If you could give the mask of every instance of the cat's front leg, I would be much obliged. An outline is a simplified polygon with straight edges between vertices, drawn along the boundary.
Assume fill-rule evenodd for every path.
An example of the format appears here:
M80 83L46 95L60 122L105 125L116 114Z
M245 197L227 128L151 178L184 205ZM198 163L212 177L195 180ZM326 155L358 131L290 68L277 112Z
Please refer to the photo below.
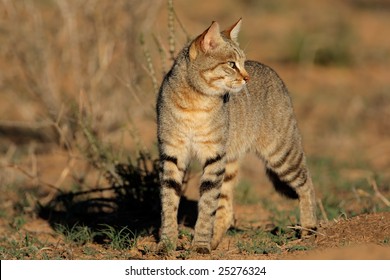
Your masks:
M161 218L160 241L158 245L158 251L164 253L171 251L176 249L178 234L178 225L177 216L179 203L182 190L182 183L188 160L184 157L182 152L179 156L172 152L160 152L160 176L161 188L160 192L162 209L161 214Z
M233 208L233 201L234 187L236 183L238 177L238 173L239 167L237 159L233 158L234 159L228 159L226 163L226 170L220 192L220 196L218 201L218 205L215 219L214 223L213 238L212 236L211 249L213 250L217 248L227 230L231 227L234 221Z
M206 159L202 160L203 166L203 173L201 178L200 191L200 198L198 204L198 216L195 228L194 238L192 248L199 253L211 253L211 242L215 218L218 206L218 202L220 197L220 190L225 172L226 154L224 153L216 153L216 154Z

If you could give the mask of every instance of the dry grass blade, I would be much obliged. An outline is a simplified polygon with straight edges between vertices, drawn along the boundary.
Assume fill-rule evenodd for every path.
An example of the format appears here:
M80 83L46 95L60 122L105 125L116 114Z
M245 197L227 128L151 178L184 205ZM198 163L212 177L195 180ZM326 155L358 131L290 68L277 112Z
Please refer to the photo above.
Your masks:
M182 22L176 12L174 8L173 7L173 11L175 18L179 25L182 31L185 35L186 36L186 40L189 41L191 40L191 36L190 36Z
M123 79L116 75L117 80L123 84L129 91L131 95L132 95L134 99L140 107L141 108L143 108L143 104L139 97L138 96L136 92L133 88L131 84L132 83L127 82Z
M378 186L375 179L373 178L369 178L368 180L370 185L373 189L375 193L376 196L388 207L390 207L390 201L379 191Z
M325 236L324 234L315 230L307 228L300 226L287 226L287 228L295 230L306 231L310 232L311 233L318 234L324 236Z
M8 138L12 140L17 143L22 143L29 142L32 140L43 143L53 143L58 142L58 135L56 130L54 127L52 122L33 122L11 121L0 121L0 133L3 137Z
M169 43L169 51L171 60L174 60L175 56L175 39L174 20L174 13L173 0L168 0L168 21L169 39L168 37Z
M164 77L168 70L167 63L167 56L166 51L162 44L160 39L154 34L153 33L153 38L158 50L160 57L162 68L162 74Z
M318 203L321 213L323 217L326 222L329 222L329 220L326 212L321 199L318 199L317 203Z
M152 58L149 50L146 46L145 41L142 34L142 36L140 38L140 42L142 47L144 56L147 64L147 72L151 79L153 84L154 92L157 93L159 89L159 84L157 80L156 73L152 60Z
M33 180L36 180L39 185L44 185L50 188L54 189L60 193L62 193L62 190L58 188L54 185L45 181L41 180L40 178L35 175L32 174L26 170L22 168L18 165L11 165L13 164L5 166L6 167L15 169L19 171L25 175L29 178Z

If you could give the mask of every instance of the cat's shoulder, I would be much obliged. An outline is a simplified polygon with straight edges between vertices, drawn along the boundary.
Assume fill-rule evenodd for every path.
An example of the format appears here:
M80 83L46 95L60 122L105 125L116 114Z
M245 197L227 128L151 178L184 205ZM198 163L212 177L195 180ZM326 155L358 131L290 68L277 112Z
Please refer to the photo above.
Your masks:
M281 79L278 73L271 67L267 65L257 61L253 60L246 60L245 63L245 68L248 72L250 76L254 77L256 79L262 79L281 80Z
M258 61L252 60L246 60L245 63L245 68L249 71L255 71L260 72L258 71L265 72L276 72L271 67L265 64Z

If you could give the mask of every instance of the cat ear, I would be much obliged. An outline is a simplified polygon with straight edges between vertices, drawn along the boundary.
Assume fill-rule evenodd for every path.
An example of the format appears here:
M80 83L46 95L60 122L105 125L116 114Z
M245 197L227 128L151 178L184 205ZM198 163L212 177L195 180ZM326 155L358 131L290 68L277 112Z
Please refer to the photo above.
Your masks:
M202 34L201 47L204 52L207 52L214 49L219 45L222 40L220 33L220 30L219 25L217 22L213 21L209 28Z
M209 28L207 29L200 35L194 40L189 49L189 55L191 60L194 60L197 56L199 51L206 53L211 50L215 49L223 40L221 36L220 31L219 25L217 22L213 21Z
M242 18L240 18L236 23L226 30L224 32L225 35L233 41L238 44L238 36L241 26L242 22Z

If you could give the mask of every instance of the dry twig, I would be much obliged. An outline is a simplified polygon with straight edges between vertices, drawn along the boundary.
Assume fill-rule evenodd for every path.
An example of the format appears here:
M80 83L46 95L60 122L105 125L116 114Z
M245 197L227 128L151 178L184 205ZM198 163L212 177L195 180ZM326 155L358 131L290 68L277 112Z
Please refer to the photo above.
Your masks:
M373 189L374 191L376 196L388 207L390 207L390 201L382 194L381 194L379 190L375 179L371 177L372 178L368 178L369 183Z
M30 173L19 166L14 164L9 165L5 166L6 167L15 169L19 171L25 175L29 178L33 180L37 180L37 182L43 185L45 185L49 187L54 189L59 192L62 193L61 189L58 188L54 185L50 183L46 182L42 180L38 177Z
M329 222L329 220L323 205L322 202L321 198L320 200L319 198L317 202L318 203L321 213L323 217L326 222Z
M300 230L303 231L301 230L307 231L312 233L317 234L324 236L326 235L315 230L307 228L300 226L287 226L287 228L296 230Z

